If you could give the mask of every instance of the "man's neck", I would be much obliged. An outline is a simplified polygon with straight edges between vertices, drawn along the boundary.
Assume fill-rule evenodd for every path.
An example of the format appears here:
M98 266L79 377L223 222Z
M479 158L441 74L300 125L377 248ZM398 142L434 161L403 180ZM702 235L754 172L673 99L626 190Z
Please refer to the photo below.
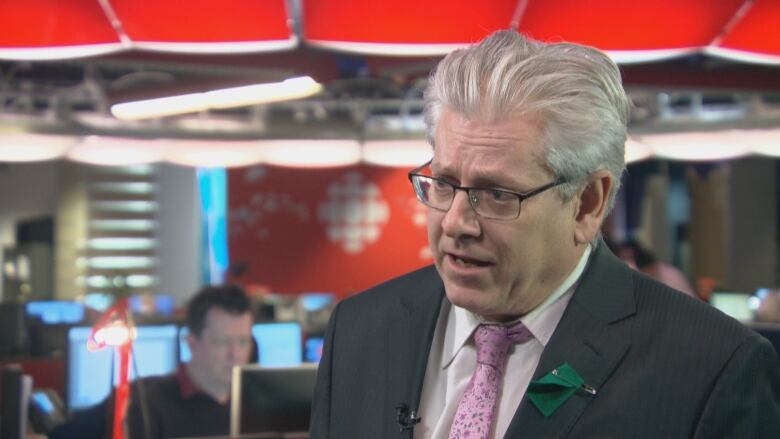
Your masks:
M191 362L186 365L186 371L190 379L195 386L221 404L227 403L230 395L230 386L220 382L216 382L208 378L208 374L195 364Z

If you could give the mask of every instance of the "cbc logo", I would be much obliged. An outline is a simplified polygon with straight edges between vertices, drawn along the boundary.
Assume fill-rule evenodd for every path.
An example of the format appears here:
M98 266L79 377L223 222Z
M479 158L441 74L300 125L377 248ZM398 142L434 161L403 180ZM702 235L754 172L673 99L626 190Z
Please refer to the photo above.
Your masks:
M381 196L381 192L378 186L371 182L364 179L362 175L356 172L349 172L328 187L326 200L322 201L318 207L318 219L327 226L326 232L328 237L331 241L340 245L345 252L354 254L359 253L368 245L378 240L381 234L382 226L387 223L389 216L389 207L387 203Z

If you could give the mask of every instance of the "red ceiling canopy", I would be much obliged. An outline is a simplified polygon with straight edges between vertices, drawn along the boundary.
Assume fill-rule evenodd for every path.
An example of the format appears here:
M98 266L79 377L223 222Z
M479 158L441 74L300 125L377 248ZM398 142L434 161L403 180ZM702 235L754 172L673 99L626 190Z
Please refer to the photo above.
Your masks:
M131 49L183 53L253 53L295 48L300 42L292 24L299 21L302 44L364 54L401 55L442 55L453 49L477 41L494 30L512 28L546 41L566 40L600 47L621 63L668 58L691 53L702 53L749 62L780 64L780 3L775 0L666 0L644 1L582 0L403 0L381 1L351 0L300 0L300 14L289 10L285 0L188 0L3 0L0 4L0 59L63 59Z

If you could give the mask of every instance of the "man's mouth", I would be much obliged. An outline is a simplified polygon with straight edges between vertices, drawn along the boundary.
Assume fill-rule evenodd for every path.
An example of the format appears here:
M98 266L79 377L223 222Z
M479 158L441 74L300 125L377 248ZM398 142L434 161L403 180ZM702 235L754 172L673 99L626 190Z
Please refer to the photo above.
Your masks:
M489 263L482 261L454 255L450 255L457 266L458 265L464 267L484 267L490 265Z

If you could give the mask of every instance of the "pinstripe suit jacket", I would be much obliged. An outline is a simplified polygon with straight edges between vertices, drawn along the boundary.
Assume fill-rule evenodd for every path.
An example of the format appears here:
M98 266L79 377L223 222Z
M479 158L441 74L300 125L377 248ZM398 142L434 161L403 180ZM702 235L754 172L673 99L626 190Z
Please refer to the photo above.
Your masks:
M519 405L505 437L514 438L780 438L780 362L772 346L764 338L716 310L628 268L601 243L592 256L579 285L544 352L534 375L535 380L567 361L599 392L593 397L579 391L546 419L525 397ZM427 267L378 286L338 304L329 325L314 398L311 429L311 438L412 438L411 430L400 431L394 408L402 402L413 409L419 403L429 350L442 299L446 301L441 280L434 267Z

